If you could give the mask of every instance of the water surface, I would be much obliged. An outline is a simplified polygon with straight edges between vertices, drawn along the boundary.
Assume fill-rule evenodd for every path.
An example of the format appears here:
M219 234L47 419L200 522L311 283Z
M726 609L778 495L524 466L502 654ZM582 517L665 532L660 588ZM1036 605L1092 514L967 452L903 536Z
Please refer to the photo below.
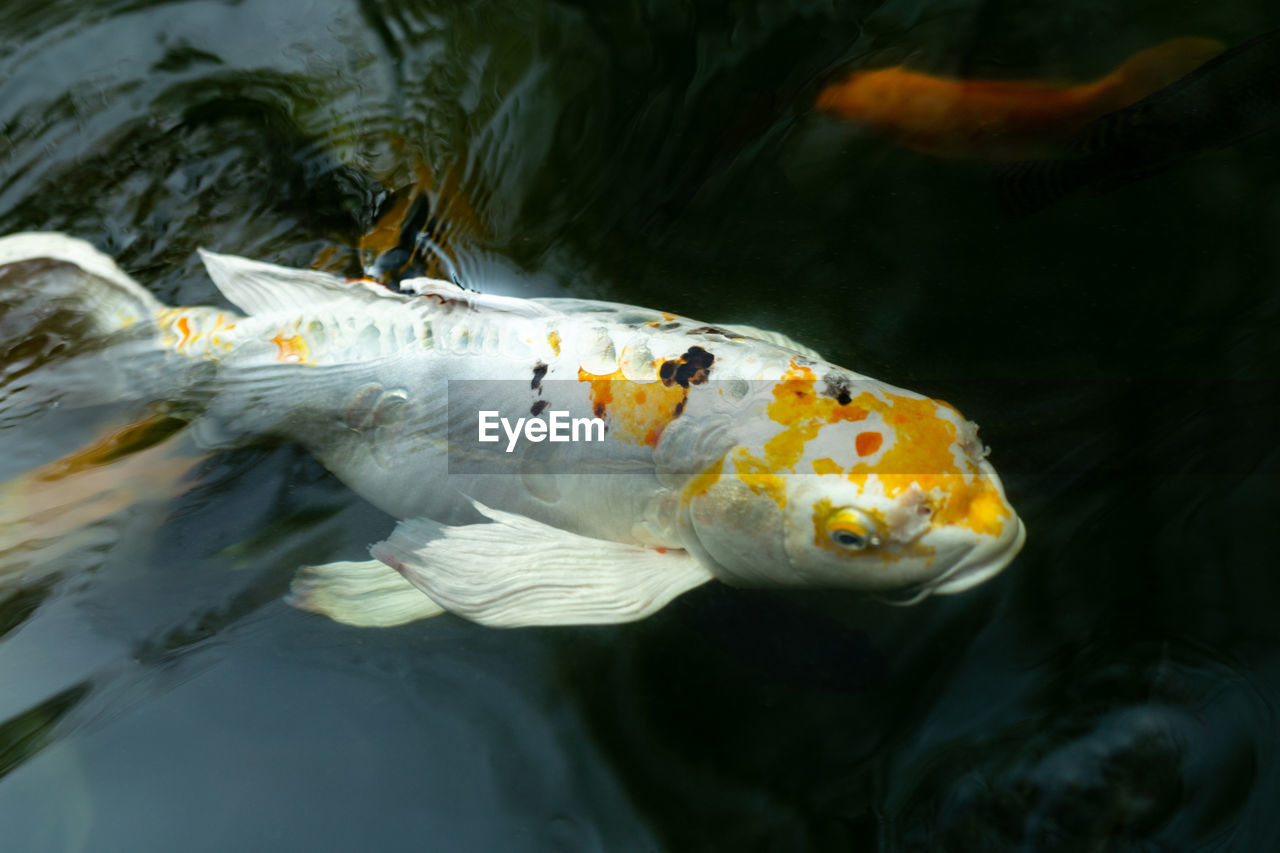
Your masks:
M977 422L1030 533L1025 551L1005 574L969 594L899 610L847 595L696 589L647 622L611 628L495 631L448 616L391 630L352 630L280 603L296 565L359 558L391 525L293 445L257 445L184 460L173 491L147 492L156 472L116 467L124 498L65 538L1 560L44 559L45 580L0 603L0 821L7 850L68 851L443 849L452 850L1276 850L1279 573L1274 570L1280 346L1280 135L1262 135L1106 195L1074 197L1023 220L1004 212L988 164L922 157L811 111L818 85L845 67L910 62L938 73L1083 80L1103 74L1132 52L1181 34L1239 42L1280 25L1280 11L1264 3L905 0L877 3L266 2L18 2L0 11L0 232L59 229L94 242L166 303L219 303L194 254L198 245L286 264L358 271L359 240L419 164L456 180L476 225L470 243L493 292L590 296L782 330L850 368L951 401ZM0 432L0 468L6 477L69 452L133 412L124 403L70 416L41 412ZM50 326L33 375L53 383L73 367L75 336Z

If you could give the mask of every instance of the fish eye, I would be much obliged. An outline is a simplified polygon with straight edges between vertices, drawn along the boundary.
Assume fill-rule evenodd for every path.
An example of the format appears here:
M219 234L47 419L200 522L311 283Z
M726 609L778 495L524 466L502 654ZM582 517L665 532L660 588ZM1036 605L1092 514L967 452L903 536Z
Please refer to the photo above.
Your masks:
M860 550L866 547L867 543L867 537L848 529L833 529L830 534L833 541L841 547L851 550Z
M819 507L819 513L814 520L817 534L842 551L855 552L878 547L881 543L876 522L865 513L855 507L841 507L837 508ZM822 547L825 543L819 538L816 543Z

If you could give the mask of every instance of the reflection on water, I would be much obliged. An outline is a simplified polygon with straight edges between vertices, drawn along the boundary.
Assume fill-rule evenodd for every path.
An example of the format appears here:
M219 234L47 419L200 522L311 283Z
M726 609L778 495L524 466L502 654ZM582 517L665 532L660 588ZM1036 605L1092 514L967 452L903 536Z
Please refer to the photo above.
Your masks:
M355 631L281 605L294 566L359 557L390 525L296 447L272 444L191 456L179 428L53 477L48 466L155 414L122 400L84 410L11 406L21 395L48 402L80 378L93 349L62 318L0 309L1 579L26 575L0 599L0 827L20 850L211 849L399 847L435 840L446 849L1266 850L1276 846L1277 579L1269 534L1276 508L1279 224L1277 135L1260 134L1103 197L1072 196L1025 220L1009 220L988 166L923 157L809 109L821 85L853 68L908 64L934 75L1091 80L1143 48L1183 35L1237 44L1280 26L1276 9L1240 1L1124 8L1079 0L832 3L249 2L11 3L0 14L0 232L54 228L91 240L170 305L217 301L193 251L199 245L291 265L357 271L363 239L424 174L454 183L457 262L494 292L592 296L782 330L847 365L952 401L978 422L1031 533L1026 550L1003 577L966 595L898 610L847 596L698 589L645 623L610 628L499 632L445 618L385 631Z
M0 743L4 747L0 755L0 777L17 767L50 743L53 725L88 694L86 686L75 686L54 696L25 712L6 721L0 729Z

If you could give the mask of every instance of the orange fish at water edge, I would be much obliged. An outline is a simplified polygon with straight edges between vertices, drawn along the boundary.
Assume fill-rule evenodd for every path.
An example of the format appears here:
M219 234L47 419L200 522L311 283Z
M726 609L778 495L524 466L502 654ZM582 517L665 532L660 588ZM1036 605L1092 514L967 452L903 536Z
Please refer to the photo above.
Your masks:
M821 91L814 106L820 110L875 131L908 148L930 155L1000 160L1049 155L1089 123L1103 115L1124 108L1190 73L1224 49L1222 43L1212 39L1190 37L1174 39L1137 53L1111 73L1092 82L1068 86L1035 80L959 79L934 76L898 66L856 72Z

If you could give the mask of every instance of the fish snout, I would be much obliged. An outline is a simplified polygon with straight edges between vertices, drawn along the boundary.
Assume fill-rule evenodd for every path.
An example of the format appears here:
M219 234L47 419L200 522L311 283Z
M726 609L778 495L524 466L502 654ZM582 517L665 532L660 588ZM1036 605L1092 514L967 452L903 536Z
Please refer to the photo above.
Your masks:
M930 584L930 592L945 595L960 593L985 582L999 573L1010 564L1023 547L1026 537L1025 524L1014 514L1004 525L999 536L979 536L968 552L954 565Z

